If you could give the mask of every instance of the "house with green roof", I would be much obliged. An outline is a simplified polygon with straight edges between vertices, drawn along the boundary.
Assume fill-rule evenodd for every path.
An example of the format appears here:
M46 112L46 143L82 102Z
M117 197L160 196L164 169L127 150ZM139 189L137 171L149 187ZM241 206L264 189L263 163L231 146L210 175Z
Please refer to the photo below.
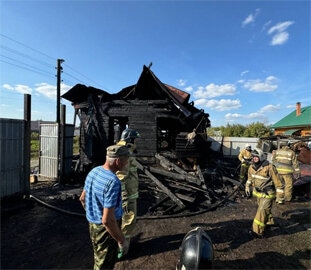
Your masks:
M307 136L311 136L311 106L309 106L301 108L301 103L297 101L296 106L296 110L295 110L291 113L270 127L275 130L274 131L274 135L286 135L303 136L301 137Z

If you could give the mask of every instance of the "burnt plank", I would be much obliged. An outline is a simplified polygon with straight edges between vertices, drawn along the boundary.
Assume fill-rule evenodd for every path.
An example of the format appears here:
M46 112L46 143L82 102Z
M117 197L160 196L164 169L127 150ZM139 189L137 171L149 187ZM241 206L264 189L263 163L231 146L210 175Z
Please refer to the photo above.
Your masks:
M165 170L158 168L150 167L150 171L154 173L160 174L174 179L182 180L193 183L198 184L202 183L201 182L199 179L193 176L187 175L178 174L178 173L169 172Z
M181 199L182 200L187 201L192 203L196 200L194 199L196 198L188 196L183 194L177 193L175 193L177 197Z
M201 170L199 165L198 164L196 170L197 168L197 175L198 175L203 187L206 189L207 187L206 188L204 177Z
M152 180L165 194L171 198L173 202L177 204L180 208L184 208L185 206L172 192L157 179L153 174L148 171L148 169L139 162L136 160L135 159L136 166Z

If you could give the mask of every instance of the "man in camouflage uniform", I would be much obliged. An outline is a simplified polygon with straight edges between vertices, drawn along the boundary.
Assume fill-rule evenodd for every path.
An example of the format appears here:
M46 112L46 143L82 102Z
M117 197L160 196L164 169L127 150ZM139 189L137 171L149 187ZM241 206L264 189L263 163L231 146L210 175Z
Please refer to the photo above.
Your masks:
M123 168L128 162L128 158L130 154L126 146L113 145L108 147L105 164L94 168L88 173L80 200L86 211L86 217L89 223L89 232L93 247L94 257L94 270L113 269L116 261L118 252L126 254L129 247L129 242L126 238L121 229L121 224L123 211L122 207L121 184L115 173Z
M298 178L300 174L299 162L298 164L296 153L289 148L290 143L289 141L288 145L283 145L280 149L272 151L272 162L275 166L277 170L281 180L276 187L277 189L277 195L276 202L279 204L284 204L284 200L288 202L292 200L293 182L293 174L295 173Z
M120 141L116 144L126 146L131 154L128 164L121 170L116 172L117 177L121 180L122 194L122 204L124 212L122 218L122 231L129 243L136 224L137 210L137 200L139 195L138 188L138 178L137 167L135 163L135 159L133 156L136 152L135 138L140 138L140 134L135 130L127 128L122 132ZM121 258L124 254L118 254L118 257Z

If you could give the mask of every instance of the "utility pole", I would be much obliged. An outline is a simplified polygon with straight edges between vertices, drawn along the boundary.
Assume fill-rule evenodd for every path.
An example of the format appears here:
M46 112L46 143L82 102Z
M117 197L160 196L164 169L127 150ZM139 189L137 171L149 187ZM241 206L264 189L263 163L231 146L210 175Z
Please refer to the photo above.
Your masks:
M58 159L57 170L57 180L60 184L61 182L61 173L62 161L61 159L62 155L63 147L61 147L61 140L62 142L61 136L63 136L63 134L61 134L61 130L60 111L60 102L61 82L61 73L63 68L61 67L61 63L65 62L64 61L63 59L57 59L57 92L56 111L56 121L58 125L58 129L57 148L57 155Z
M56 110L56 121L59 125L60 121L60 101L61 83L61 73L63 69L61 66L61 62L62 63L65 61L62 59L57 59L57 93Z

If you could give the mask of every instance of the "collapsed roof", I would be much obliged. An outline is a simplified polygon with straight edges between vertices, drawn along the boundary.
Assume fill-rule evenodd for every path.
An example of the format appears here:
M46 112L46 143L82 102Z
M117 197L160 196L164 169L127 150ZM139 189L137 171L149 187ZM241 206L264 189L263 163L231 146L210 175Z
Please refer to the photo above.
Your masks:
M107 93L106 91L100 89L79 84L76 85L63 95L62 98L66 99L75 104L87 101L90 94L91 95L98 96L102 101L106 102L119 99L124 100L132 100L136 99L143 100L169 100L187 117L194 113L205 112L194 107L194 102L189 103L190 94L167 84L162 83L148 67L143 66L143 70L137 83L137 84L129 86L114 94ZM207 122L207 126L209 126L208 114L205 114Z

